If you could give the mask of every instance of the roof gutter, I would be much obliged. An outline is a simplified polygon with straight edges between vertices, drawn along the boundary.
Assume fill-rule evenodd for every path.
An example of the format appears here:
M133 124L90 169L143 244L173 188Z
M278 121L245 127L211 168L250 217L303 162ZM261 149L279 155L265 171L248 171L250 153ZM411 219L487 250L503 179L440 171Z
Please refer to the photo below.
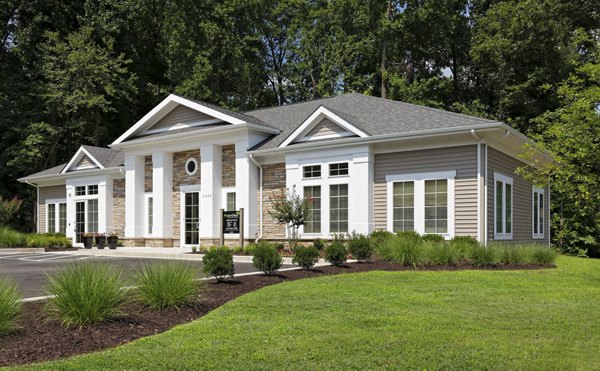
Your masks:
M344 146L352 144L366 144L390 141L400 139L420 138L432 136L469 132L472 130L488 130L500 128L507 125L498 121L486 124L454 128L425 130L405 133L399 133L379 135L363 138L357 138L339 139L334 142L327 142L327 147L333 147ZM252 154L259 155L283 152L293 152L322 146L324 142L312 143L308 142L306 143L298 144L291 147L287 146L261 150L261 149L250 151Z
M62 173L33 177L25 177L17 179L20 182L30 184L30 181L51 180L55 180L64 179L72 177L76 177L90 175L102 174L120 171L121 165L116 167L112 167L101 169L79 170L75 172Z

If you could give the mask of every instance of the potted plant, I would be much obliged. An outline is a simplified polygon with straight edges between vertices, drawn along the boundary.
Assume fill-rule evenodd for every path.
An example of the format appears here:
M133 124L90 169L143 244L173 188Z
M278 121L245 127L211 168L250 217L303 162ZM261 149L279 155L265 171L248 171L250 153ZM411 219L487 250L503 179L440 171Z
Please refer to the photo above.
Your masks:
M91 249L93 244L93 239L94 239L93 235L88 233L84 233L83 235L82 233L82 241L85 249Z
M106 235L101 233L99 233L95 235L95 238L98 250L99 249L104 249L104 248L106 245L107 240L106 239Z
M107 238L108 245L109 249L116 249L118 245L118 236L116 233L112 232Z

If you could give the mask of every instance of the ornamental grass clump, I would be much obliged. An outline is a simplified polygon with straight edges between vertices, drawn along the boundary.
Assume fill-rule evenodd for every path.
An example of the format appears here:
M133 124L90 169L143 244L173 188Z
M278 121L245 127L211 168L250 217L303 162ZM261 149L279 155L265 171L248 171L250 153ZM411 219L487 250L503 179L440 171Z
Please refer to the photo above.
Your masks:
M368 260L371 256L373 252L373 248L371 240L366 236L360 235L348 241L348 250L353 258L357 259L359 262Z
M496 249L492 247L488 247L479 245L472 247L470 253L470 259L473 265L480 267L492 266L496 264Z
M226 247L211 247L205 254L203 258L203 272L210 277L214 277L218 282L222 282L227 276L233 277L235 273L235 269L234 265L232 252Z
M335 240L325 248L325 260L329 262L335 266L343 266L347 259L347 251L346 247L342 241Z
M299 245L299 246L295 247L294 252L294 256L292 262L300 266L304 270L308 270L312 268L318 261L319 257L319 250L314 246L307 246L307 247Z
M135 283L138 295L141 301L146 305L154 309L160 310L170 308L178 308L194 304L197 300L200 283L197 279L198 269L191 265L180 262L168 262L163 263L144 265L139 268L135 271Z
M423 243L420 237L417 233L409 233L403 232L396 234L398 235L387 240L379 246L377 253L382 259L391 263L414 267L422 265L425 257L424 254Z
M527 260L527 252L526 248L520 245L510 245L490 245L489 248L492 249L496 249L498 252L498 261L502 264L516 265L525 263Z
M472 249L480 245L478 241L474 237L468 236L456 236L449 241L449 245L456 251L459 257L459 260L464 260L469 257Z
M8 248L17 247L24 247L26 243L25 237L26 236L22 234L7 227L0 227L0 247L10 247Z
M21 298L18 292L16 283L14 281L6 279L0 279L0 336L15 330L16 326L15 322L21 311L21 304L20 300Z
M439 242L430 242L424 244L427 259L429 264L438 265L455 265L460 259L460 253L454 246L444 241Z
M112 265L85 262L83 263L71 263L54 274L48 277L49 283L44 293L53 296L47 303L46 308L51 315L60 320L64 326L79 326L92 325L111 318L121 315L121 308L125 303L127 294L120 269Z
M548 265L554 265L555 262L558 256L558 252L553 248L545 246L535 245L530 246L526 249L529 250L529 260L534 264L547 266Z
M280 269L283 263L283 259L277 251L276 247L272 246L271 244L259 242L256 246L252 262L255 267L267 275L272 275L279 269Z

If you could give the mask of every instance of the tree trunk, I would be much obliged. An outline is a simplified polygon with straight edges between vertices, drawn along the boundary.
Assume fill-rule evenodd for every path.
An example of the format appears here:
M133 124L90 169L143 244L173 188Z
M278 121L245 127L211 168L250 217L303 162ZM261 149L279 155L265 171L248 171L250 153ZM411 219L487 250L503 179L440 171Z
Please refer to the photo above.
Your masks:
M387 34L386 25L384 25L382 33L382 53L380 70L381 72L381 98L385 99L387 95L386 82L386 77L387 73L386 69L387 39ZM391 0L388 0L387 8L386 13L386 21L391 19Z

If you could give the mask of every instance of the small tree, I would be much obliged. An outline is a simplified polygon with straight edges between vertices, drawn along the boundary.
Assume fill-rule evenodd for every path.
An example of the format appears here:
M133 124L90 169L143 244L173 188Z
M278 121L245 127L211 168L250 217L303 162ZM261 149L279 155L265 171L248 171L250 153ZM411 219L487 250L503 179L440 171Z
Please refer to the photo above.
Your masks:
M311 207L312 202L310 198L303 198L298 195L294 186L291 190L283 191L278 195L274 197L270 197L272 208L269 212L270 216L277 220L278 224L285 224L288 232L288 241L291 248L297 245L298 237L298 231L300 227L310 220L311 216Z
M16 197L10 200L9 199L5 199L0 195L0 227L5 226L9 226L16 216L21 206L23 201L17 198Z

